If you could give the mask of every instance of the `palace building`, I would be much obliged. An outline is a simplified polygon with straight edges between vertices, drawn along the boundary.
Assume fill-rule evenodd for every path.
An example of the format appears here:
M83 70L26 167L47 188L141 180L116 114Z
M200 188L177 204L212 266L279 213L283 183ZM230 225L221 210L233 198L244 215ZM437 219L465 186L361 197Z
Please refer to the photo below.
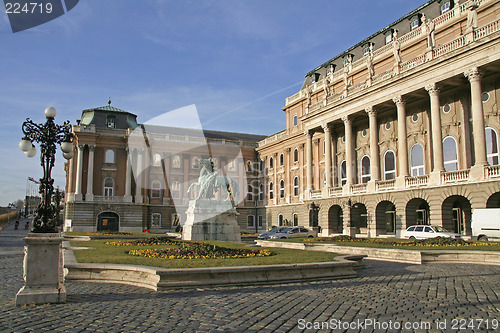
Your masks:
M471 213L475 208L500 207L500 173L498 139L500 120L498 105L500 82L500 3L496 0L468 1L432 0L306 74L302 90L287 98L283 110L286 114L286 128L260 142L257 150L266 167L266 218L269 225L293 224L319 227L323 235L341 234L375 236L398 236L408 225L432 223L465 235L471 235Z
M215 171L234 179L240 184L244 184L234 196L239 214L238 222L242 231L259 232L265 227L264 217L262 165L257 163L256 144L265 136L139 124L135 114L113 107L109 101L107 106L84 110L77 126L72 127L76 145L76 156L66 164L67 177L66 194L66 228L75 231L138 231L147 230L158 233L176 230L186 219L185 213L190 200L195 199L198 193L197 182L200 172L200 159L212 157ZM227 197L219 192L216 199L223 200Z
M238 205L238 223L243 231L258 231L262 228L281 225L300 225L316 228L324 235L342 234L384 237L397 236L410 225L419 224L439 225L467 236L471 234L471 215L475 208L500 208L500 160L498 142L500 119L498 104L500 84L500 2L496 0L432 0L307 73L301 90L287 98L283 110L286 114L286 129L267 137L246 134L206 131L202 134L185 129L138 125L134 114L109 106L83 111L80 123L73 127L77 145L76 155L67 165L66 220L72 220L73 230L166 231L183 223L185 211L193 193L185 193L199 175L198 158L214 156L221 172L239 179L244 200ZM243 158L235 159L234 146Z

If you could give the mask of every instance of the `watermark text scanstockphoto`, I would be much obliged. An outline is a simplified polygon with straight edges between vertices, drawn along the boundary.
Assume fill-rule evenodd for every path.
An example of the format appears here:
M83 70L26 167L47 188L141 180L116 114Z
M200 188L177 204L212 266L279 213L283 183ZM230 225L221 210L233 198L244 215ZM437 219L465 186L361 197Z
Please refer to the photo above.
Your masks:
M496 330L500 328L500 322L497 318L479 319L476 318L472 319L457 318L453 319L440 319L424 321L398 321L394 320L382 321L368 318L349 321L343 321L336 319L331 319L325 322L315 321L308 321L299 318L297 328L301 330L390 330L408 330L410 331L417 330Z

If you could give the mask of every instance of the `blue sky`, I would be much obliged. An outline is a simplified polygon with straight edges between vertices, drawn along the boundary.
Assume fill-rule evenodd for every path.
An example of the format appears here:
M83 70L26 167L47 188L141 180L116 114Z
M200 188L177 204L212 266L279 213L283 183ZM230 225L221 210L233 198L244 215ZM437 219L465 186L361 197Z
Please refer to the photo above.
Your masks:
M82 0L72 11L50 22L22 32L12 33L5 12L0 12L0 127L0 153L3 158L0 168L0 206L25 197L27 177L40 178L42 173L38 155L30 160L16 147L22 136L21 124L28 117L37 122L44 122L43 110L50 105L58 110L56 122L70 121L74 124L84 109L106 105L109 96L113 106L135 113L140 124L167 111L195 103L203 126L208 129L269 135L284 128L284 99L299 90L306 73L426 2L422 0L353 0L349 1L331 0L292 1L288 0ZM63 158L59 151L53 175L58 186L64 187Z

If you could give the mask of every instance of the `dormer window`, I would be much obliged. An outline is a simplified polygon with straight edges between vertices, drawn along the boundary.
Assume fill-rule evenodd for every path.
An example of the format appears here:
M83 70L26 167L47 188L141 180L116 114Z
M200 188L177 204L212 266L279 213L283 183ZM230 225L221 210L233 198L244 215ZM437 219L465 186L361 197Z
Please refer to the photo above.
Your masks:
M116 128L116 117L112 115L108 115L106 118L106 127L109 128Z
M372 53L374 43L370 42L364 46L363 52L363 56L366 56Z
M451 5L450 1L448 1L444 3L441 6L441 14L443 14L449 11L450 11L451 7Z
M420 26L421 20L421 14L416 14L410 18L410 30L412 31L416 29Z
M390 29L385 32L385 44L390 44L393 40L393 31L395 30L391 29Z
M333 74L334 70L335 70L335 66L334 64L330 64L330 65L327 71L326 75L328 76L332 74Z
M314 83L319 81L320 74L318 73L314 73L311 78L311 82Z

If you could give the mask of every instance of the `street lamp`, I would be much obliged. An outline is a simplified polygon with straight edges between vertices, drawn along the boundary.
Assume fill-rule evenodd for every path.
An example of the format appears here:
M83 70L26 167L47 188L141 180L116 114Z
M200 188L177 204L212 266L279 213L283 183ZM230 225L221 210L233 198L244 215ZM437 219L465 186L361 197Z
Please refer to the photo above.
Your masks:
M54 181L51 177L51 171L54 166L56 150L56 144L60 144L64 159L70 159L74 156L72 143L73 135L70 131L71 127L68 120L62 125L58 125L53 122L56 115L56 110L52 107L45 108L45 115L47 119L46 124L37 124L28 118L23 124L22 129L24 136L19 144L19 148L30 158L35 156L37 152L33 142L38 142L40 145L40 155L41 165L43 169L43 178L40 179L40 187L39 191L42 196L41 204L39 204L37 214L34 220L32 232L39 233L55 233L56 229L55 216L56 208L52 201L54 189L53 185Z

